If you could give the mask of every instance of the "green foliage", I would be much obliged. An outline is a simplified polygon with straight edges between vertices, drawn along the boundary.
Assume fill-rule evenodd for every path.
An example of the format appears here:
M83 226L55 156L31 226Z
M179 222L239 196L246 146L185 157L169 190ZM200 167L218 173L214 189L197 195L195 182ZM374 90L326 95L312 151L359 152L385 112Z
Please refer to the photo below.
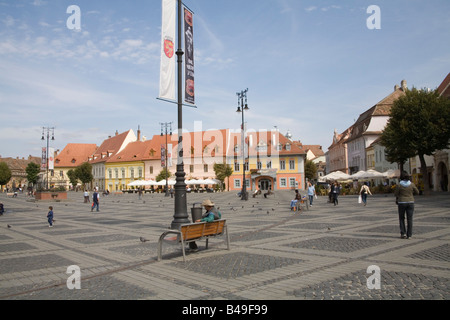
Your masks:
M169 179L172 174L171 173L168 169L167 171L166 168L163 168L156 178L157 183L158 182L166 179Z
M231 166L227 164L224 163L220 164L215 163L213 168L215 172L216 178L222 182L223 185L224 183L225 178L229 178L233 173L233 170ZM228 184L228 189L229 187L229 182Z
M83 185L92 182L93 178L92 170L92 166L90 163L86 162L76 167L75 172L76 177L81 181Z
M75 170L71 169L69 170L68 170L67 174L69 178L70 182L70 183L73 187L74 188L75 188L78 182L78 178Z
M12 176L11 170L9 169L8 165L4 162L0 162L0 186L5 185L9 182Z
M408 158L418 155L421 162L421 172L426 172L426 165L424 161L424 155L431 155L437 150L448 148L450 139L450 101L443 97L439 97L437 90L429 91L425 89L419 90L415 88L406 91L405 95L395 101L390 114L390 119L381 137L381 143L386 149L387 159L392 162L397 162L403 164ZM423 174L425 188L429 188L428 175Z
M27 174L27 180L30 182L34 185L36 184L39 178L40 168L41 167L37 164L33 162L30 162L27 166L25 170Z
M315 177L317 172L317 168L313 161L309 160L306 160L305 163L304 167L305 171L305 175L308 180L313 180Z

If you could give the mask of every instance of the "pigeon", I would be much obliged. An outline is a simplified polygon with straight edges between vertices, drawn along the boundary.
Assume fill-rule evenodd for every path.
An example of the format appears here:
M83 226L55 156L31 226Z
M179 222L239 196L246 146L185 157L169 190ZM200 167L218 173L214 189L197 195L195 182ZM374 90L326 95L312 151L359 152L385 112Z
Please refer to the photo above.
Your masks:
M7 227L9 228L13 227L12 226L8 224Z
M149 241L149 240L142 237L140 237L140 241L142 242L146 242Z

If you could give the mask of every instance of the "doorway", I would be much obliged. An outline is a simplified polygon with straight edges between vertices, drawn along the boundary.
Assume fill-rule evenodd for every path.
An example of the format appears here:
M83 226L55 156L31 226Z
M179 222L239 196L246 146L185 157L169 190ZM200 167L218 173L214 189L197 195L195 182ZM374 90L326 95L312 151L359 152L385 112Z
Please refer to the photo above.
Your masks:
M258 183L258 188L263 191L272 190L272 181L268 179L260 179Z

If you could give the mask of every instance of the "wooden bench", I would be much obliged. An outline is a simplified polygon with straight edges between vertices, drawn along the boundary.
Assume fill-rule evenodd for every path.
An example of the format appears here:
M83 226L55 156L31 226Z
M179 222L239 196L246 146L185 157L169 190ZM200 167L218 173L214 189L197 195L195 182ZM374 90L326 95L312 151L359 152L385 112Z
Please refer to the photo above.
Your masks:
M208 247L208 241L210 237L220 236L226 234L227 249L230 250L230 244L227 226L225 218L211 222L200 222L181 225L180 230L168 230L161 235L158 242L158 261L162 260L162 244L163 242L174 245L182 245L183 260L186 261L185 247L187 243L202 240L206 240L206 250ZM175 234L176 237L165 238L170 234Z

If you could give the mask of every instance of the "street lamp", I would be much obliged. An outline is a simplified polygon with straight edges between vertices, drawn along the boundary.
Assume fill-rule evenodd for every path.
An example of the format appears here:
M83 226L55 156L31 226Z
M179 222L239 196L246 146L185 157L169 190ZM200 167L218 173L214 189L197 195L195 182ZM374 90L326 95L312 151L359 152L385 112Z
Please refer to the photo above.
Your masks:
M241 200L248 200L248 196L246 190L245 168L245 141L244 112L249 110L247 102L247 96L248 88L243 91L237 93L238 99L238 107L236 112L241 113L242 113L241 139L243 163L243 184L241 194ZM244 97L245 99L245 105L244 102Z
M160 123L161 127L161 136L163 136L164 130L165 128L165 137L166 135L165 144L165 159L166 179L166 188L165 195L166 197L169 196L168 185L168 179L167 175L168 171L168 140L167 142L168 136L168 129L170 129L170 134L172 137L172 122L168 123L167 122L165 123Z
M42 136L41 140L45 140L44 134L45 130L47 131L46 140L47 140L46 155L46 188L48 191L49 187L49 145L50 131L52 132L52 136L51 140L55 140L54 135L54 127L43 127Z
M180 229L182 224L190 223L188 216L187 208L186 189L183 155L183 148L182 144L183 140L182 113L183 102L182 95L183 94L182 85L183 80L182 73L183 58L182 57L184 53L182 49L182 0L177 0L177 4L178 8L177 12L178 32L178 41L176 54L177 56L177 98L178 132L177 161L176 182L174 187L175 191L175 206L174 219L171 224L171 229Z

